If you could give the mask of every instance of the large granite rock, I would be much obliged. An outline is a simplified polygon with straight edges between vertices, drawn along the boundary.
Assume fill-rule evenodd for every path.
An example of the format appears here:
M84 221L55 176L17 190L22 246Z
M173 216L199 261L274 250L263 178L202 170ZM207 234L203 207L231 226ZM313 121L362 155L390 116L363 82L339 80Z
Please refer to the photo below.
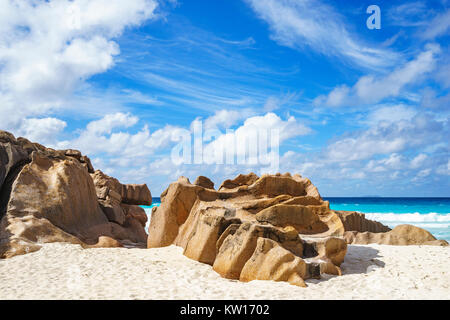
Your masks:
M212 265L214 270L224 277L243 281L260 280L286 281L294 285L305 286L304 279L320 277L321 273L341 274L339 267L345 256L347 245L343 239L344 227L337 214L330 210L328 202L322 200L316 187L307 179L297 175L283 174L258 176L253 173L239 176L234 179L224 181L216 192L213 188L213 184L205 177L199 177L193 185L187 178L181 177L164 191L161 196L161 205L153 210L147 244L148 248L162 247L174 244L184 248L184 254L189 258Z
M347 243L352 244L373 244L371 243L390 245L432 245L445 246L449 244L444 240L438 240L429 232L421 228L411 225L405 224L403 225L399 225L390 231L382 233L364 232L357 232L353 231L345 232L345 238Z
M390 228L377 221L370 220L365 218L365 214L363 213L351 211L335 211L342 222L344 226L345 231L367 232L378 233L383 232L387 232L391 230Z
M21 148L14 136L4 131L0 131L0 189L4 183L8 176L13 174L13 171L28 162L28 153Z
M147 186L123 185L115 179L94 170L88 157L84 156L78 150L54 150L21 138L17 138L6 132L0 130L0 257L5 258L38 250L44 242L66 242L79 244L86 248L130 245L145 246L147 238L144 228L146 220L145 212L134 204L151 204L151 196Z
M108 200L112 198L116 200L121 203L132 205L151 205L152 199L151 193L146 184L122 184L116 179L105 174L99 170L97 170L91 175L97 190L97 194L100 199L104 200Z

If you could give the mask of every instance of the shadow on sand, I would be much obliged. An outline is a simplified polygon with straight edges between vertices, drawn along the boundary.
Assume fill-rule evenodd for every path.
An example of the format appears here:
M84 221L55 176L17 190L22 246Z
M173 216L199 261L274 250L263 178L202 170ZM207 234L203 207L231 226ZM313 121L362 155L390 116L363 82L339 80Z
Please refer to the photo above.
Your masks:
M341 268L343 275L354 274L368 273L378 268L383 268L386 263L376 258L380 257L378 250L368 246L348 245L347 253Z
M363 274L372 272L377 269L385 267L385 263L377 258L382 256L379 255L379 250L368 246L348 245L347 249L347 253L343 262L340 267L342 272L342 276L354 274ZM323 281L326 281L337 276L334 275L322 274L320 279L309 279L305 281L308 284L317 284Z

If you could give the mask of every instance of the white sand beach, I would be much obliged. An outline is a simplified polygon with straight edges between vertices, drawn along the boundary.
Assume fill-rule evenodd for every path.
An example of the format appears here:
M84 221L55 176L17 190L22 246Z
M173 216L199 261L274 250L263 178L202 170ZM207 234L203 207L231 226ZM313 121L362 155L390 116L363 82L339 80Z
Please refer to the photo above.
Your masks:
M0 261L0 299L450 299L450 247L418 246L350 245L342 267L343 277L330 276L322 280L307 280L308 288L302 288L279 282L267 281L255 281L248 283L224 279L214 272L210 266L189 259L182 255L182 249L176 246L154 249L131 249L119 248L83 249L77 245L55 243L46 245L37 252Z

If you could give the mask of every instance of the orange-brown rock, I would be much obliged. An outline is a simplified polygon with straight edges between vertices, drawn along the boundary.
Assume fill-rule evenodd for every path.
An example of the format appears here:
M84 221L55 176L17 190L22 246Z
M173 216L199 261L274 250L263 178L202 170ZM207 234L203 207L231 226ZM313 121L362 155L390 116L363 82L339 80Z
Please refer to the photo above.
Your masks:
M445 246L449 244L444 240L438 240L429 232L421 228L411 225L406 224L397 226L389 232L379 233L350 231L345 233L345 239L347 243L354 244L373 244L371 243L390 245L436 245Z
M245 222L232 234L230 233L224 240L219 249L212 268L223 277L231 279L239 279L242 269L254 252L259 238L265 238L274 240L287 250L300 257L303 255L303 243L297 232L292 232L292 229L284 230L280 230L274 227L266 225L261 225L249 222Z
M240 186L247 185L247 186L253 184L259 178L256 174L252 173L250 173L245 175L243 174L238 175L237 177L231 180L229 179L224 181L219 188L219 190L226 189L232 189L236 188Z
M340 266L344 260L347 249L347 245L346 241L342 238L338 237L326 237L328 238L312 239L304 238L304 245L305 247L304 252L304 256L309 258L314 257L318 260L329 261L335 265Z
M144 228L146 224L148 219L147 215L145 211L142 207L135 205L129 205L122 203L120 203L126 218L130 217L140 222Z
M107 176L99 171L94 172L90 160L79 151L71 149L63 150L55 150L30 141L24 138L17 138L6 132L0 130L0 257L5 258L38 250L42 243L55 242L66 242L83 245L83 247L120 246L120 241L142 245L146 243L147 237L144 229L146 217L139 207L125 204L123 198L127 197L126 202L148 204L150 193L145 185L123 185L115 179Z
M99 236L90 232L93 226L104 224L107 220L98 204L94 185L88 173L78 161L70 158L63 160L49 158L34 152L31 157L31 163L25 165L18 175L13 185L8 204L6 214L6 219L14 217L20 218L30 216L47 219L54 225L81 239L97 238Z
M144 209L134 204L146 205L151 204L151 194L146 185L128 185L122 184L116 179L105 174L101 170L96 170L94 174L91 174L95 186L99 204L109 221L115 223L111 225L111 231L115 238L119 240L128 240L138 244L147 242L147 235L144 229L147 220L147 216Z
M83 247L88 248L119 248L124 246L118 241L117 240L107 236L100 236L97 243L93 245L83 245Z
M341 220L344 226L345 231L370 232L374 233L387 232L391 230L390 228L386 226L379 222L371 220L365 218L365 214L364 213L349 211L335 211L335 212Z
M4 131L0 131L0 189L9 175L13 175L15 169L28 162L28 156L27 152L20 147L17 142L14 136Z
M97 170L91 175L97 190L97 195L99 199L108 200L113 199L118 201L119 203L123 203L131 205L151 205L152 199L150 191L146 184L122 184L116 179L105 174L101 170Z
M196 185L209 189L214 189L214 183L208 178L204 176L200 176L195 180L194 185Z
M257 244L252 256L246 262L240 274L239 280L245 282L256 280L262 280L285 281L301 287L306 287L304 280L307 274L307 267L305 261L301 258L293 254L281 246L275 241L265 238L260 237L257 241Z
M325 232L328 230L328 225L321 220L316 208L309 206L279 204L275 205L262 210L255 215L255 219L259 222L264 223L268 223L280 227L293 226L299 233L306 234L315 234Z
M148 248L160 247L174 244L182 247L186 256L192 259L212 265L214 270L224 277L246 281L257 279L284 281L303 286L305 278L320 277L320 272L339 274L338 270L346 251L346 244L342 238L344 231L343 224L337 215L329 209L329 203L321 198L316 187L307 179L297 175L283 174L258 176L250 173L222 183L218 191L214 190L206 178L199 178L192 185L187 178L181 177L162 193L160 207L153 209L147 245ZM306 252L303 237L308 238L310 249ZM304 262L305 252L310 261ZM244 276L242 271L248 262ZM264 266L258 272L258 265ZM338 269L332 269L331 263Z
M121 194L123 203L133 205L152 205L152 198L151 193L146 184L123 184L122 187L122 192Z
M33 216L17 217L13 217L5 216L0 223L0 258L7 258L37 251L41 248L41 243L64 242L83 245L83 241L57 227L45 218L37 218Z

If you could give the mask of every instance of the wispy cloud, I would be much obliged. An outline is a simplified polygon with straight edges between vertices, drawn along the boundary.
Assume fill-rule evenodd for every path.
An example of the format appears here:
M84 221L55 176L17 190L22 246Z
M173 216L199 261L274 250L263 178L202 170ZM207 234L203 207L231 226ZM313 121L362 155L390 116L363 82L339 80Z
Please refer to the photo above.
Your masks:
M181 114L189 117L210 114L223 109L249 109L260 108L271 98L282 104L288 94L291 100L297 97L296 92L285 93L274 80L292 77L299 73L295 65L285 70L273 68L270 64L254 60L247 55L248 51L253 51L254 39L250 37L243 40L219 37L209 32L191 25L187 22L178 22L168 25L164 39L159 38L145 34L134 33L121 42L123 63L119 61L114 68L114 72L145 87L147 93L155 92L154 96L165 110L172 110L177 112L173 116Z
M439 14L428 23L426 29L420 34L423 39L434 39L441 36L445 36L450 34L450 10L446 10L444 13Z
M426 3L423 1L414 1L392 6L386 12L386 22L389 24L402 27L415 27L427 25L429 18L433 16L434 12L428 8Z
M404 88L420 80L423 80L423 76L431 72L435 67L437 56L440 51L440 47L434 44L430 44L425 51L421 53L414 59L410 61L386 75L382 76L367 75L360 78L354 86L341 85L336 87L327 95L321 95L314 100L315 105L319 106L336 107L372 104L377 103L387 98L394 97L404 94Z
M268 23L271 31L271 37L280 44L303 51L310 48L324 55L338 57L364 68L381 68L394 64L399 58L399 54L383 48L378 48L372 44L365 43L355 34L350 32L343 17L337 13L336 9L319 1L305 0L294 1L290 0L245 0L259 16L259 17Z

